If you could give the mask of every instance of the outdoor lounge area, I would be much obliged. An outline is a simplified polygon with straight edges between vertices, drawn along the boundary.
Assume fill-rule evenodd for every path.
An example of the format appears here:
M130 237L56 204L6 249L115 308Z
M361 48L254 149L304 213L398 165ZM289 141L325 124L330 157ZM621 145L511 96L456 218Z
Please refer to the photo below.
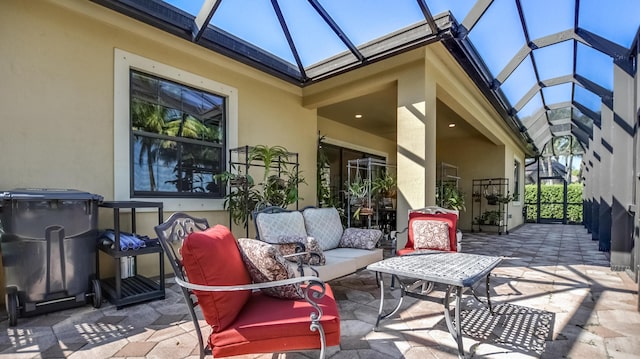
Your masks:
M0 309L0 358L181 358L246 354L243 358L640 358L640 0L609 0L0 0Z
M493 317L469 295L465 295L463 310L463 344L468 358L634 358L640 350L640 315L636 307L636 287L626 274L609 270L607 253L600 252L583 226L527 224L505 236L473 233L464 233L465 252L503 256L504 260L492 273L492 298L497 315ZM167 279L167 299L139 304L119 310L106 303L100 310L89 307L73 309L21 320L19 327L9 328L5 319L0 323L0 358L110 358L114 357L179 358L198 358L196 338L178 287L171 279ZM380 296L374 273L364 270L352 275L329 282L334 289L341 316L341 346L328 348L327 358L457 358L455 342L447 331L440 304L407 299L398 314L383 322L379 331L373 332ZM309 351L300 353L248 355L243 358L315 358L318 352ZM390 292L388 298L397 296L397 290ZM391 298L385 307L391 308L394 302ZM433 295L442 295L439 287ZM203 330L207 333L206 324L202 320Z

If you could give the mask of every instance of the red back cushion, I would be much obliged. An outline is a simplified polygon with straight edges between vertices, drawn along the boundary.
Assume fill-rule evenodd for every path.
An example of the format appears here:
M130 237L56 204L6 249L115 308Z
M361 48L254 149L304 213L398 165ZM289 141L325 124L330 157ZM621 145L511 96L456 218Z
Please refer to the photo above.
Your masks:
M412 227L412 222L416 220L424 219L433 220L439 220L448 223L449 227L449 231L450 251L457 251L457 241L456 237L457 215L453 213L442 213L432 214L416 212L409 212L409 223L408 240L405 248L410 249L414 249L414 241Z
M180 250L184 266L189 282L202 285L242 285L252 283L248 272L245 267L234 236L226 226L217 225L204 231L189 234ZM251 295L251 291L216 292L194 291L206 321L215 333L223 330L233 323Z

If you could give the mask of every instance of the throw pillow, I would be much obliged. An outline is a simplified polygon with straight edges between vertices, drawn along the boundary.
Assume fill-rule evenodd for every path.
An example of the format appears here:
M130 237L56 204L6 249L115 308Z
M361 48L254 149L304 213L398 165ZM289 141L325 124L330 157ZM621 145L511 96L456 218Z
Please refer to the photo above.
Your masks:
M308 237L303 240L298 241L305 245L305 251L310 253L303 256L303 263L310 265L326 265L326 259L323 252L318 243L316 239L312 237ZM282 244L278 245L278 249L283 256L295 254L296 247L296 243L290 243L286 244ZM287 257L284 259L297 263L297 257L291 256L293 257Z
M450 251L449 231L449 226L447 222L438 220L424 220L421 219L413 221L412 226L414 245L415 249L428 249L443 250Z
M344 230L344 232L339 243L339 247L351 248L366 249L370 250L374 248L382 236L382 231L376 229L348 228Z
M409 212L409 228L413 228L413 222L417 220L435 220L442 221L448 223L449 227L449 244L450 251L457 251L457 240L456 236L457 220L457 215L453 213L432 213L434 214L415 212ZM408 239L405 248L415 249L413 234L414 230L408 230Z
M235 239L229 229L221 225L217 225L202 232L193 232L186 237L180 250L182 260L189 282L202 285L245 285L251 283L251 279L242 258ZM232 324L251 295L251 291L212 292L206 291L194 291L206 321L211 327L214 332L220 332Z
M343 226L337 209L333 207L327 207L325 208L307 208L303 211L304 223L306 230L308 236L315 238L318 242L322 250L328 250L338 247L343 233Z
M255 239L241 238L238 242L241 254L252 281L256 283L262 283L293 278L295 274L286 261L273 245ZM303 299L304 295L299 283L261 289L266 294L277 298L288 299Z
M307 235L303 218L301 213L297 211L292 211L290 212L268 213L258 213L256 216L255 221L260 240L272 244L279 244L281 237L292 236L306 238Z

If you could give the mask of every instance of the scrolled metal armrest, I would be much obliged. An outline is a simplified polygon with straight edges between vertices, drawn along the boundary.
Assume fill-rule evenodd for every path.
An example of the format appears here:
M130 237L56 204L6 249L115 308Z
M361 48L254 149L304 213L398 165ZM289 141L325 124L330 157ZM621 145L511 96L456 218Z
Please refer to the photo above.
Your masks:
M196 284L185 281L177 277L174 278L177 284L183 287L194 290L217 292L229 291L252 290L268 288L291 284L307 282L314 286L319 286L323 288L322 292L324 293L324 289L325 285L324 282L313 276L305 276L303 277L296 277L283 280L266 282L262 283L257 283L242 285L216 286L212 286Z
M284 258L290 258L307 255L307 254L312 255L316 253L312 252L299 252L297 253L290 254L286 255L283 255Z

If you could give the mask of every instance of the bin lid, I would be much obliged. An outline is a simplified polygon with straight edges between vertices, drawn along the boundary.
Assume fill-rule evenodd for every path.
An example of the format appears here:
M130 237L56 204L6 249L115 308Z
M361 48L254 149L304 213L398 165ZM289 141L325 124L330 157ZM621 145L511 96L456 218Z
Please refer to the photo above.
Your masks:
M101 202L104 198L100 195L72 189L40 188L17 188L8 191L0 192L0 199L7 201L14 200L93 200Z

